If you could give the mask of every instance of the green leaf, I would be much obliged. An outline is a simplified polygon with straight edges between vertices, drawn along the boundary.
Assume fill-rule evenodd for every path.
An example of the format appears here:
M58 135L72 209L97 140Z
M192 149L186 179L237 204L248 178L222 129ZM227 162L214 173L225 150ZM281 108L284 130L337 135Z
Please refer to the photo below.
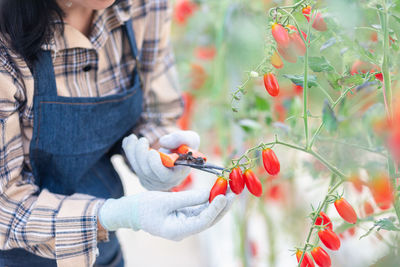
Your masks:
M375 221L374 226L369 229L365 234L360 237L360 239L365 237L369 235L376 227L378 232L380 230L395 231L400 231L400 228L394 225L393 221L395 220L394 217L388 217L390 218L386 218Z
M400 229L399 228L395 226L393 222L394 218L386 218L379 220L375 222L375 226L378 227L377 231L381 230L396 231L400 231Z
M329 84L332 88L336 90L340 90L341 88L340 84L339 86L339 81L341 77L339 74L332 72L327 72L329 73L325 73L325 77L326 77Z
M270 105L268 101L264 98L261 97L257 95L255 97L255 105L257 110L262 111L268 111L270 109Z
M286 78L290 79L294 84L298 85L303 86L304 80L304 76L302 75L296 75L284 74L283 76ZM308 86L309 88L313 86L317 86L317 82L316 77L315 75L309 75L307 80L308 82Z
M349 76L345 76L338 80L338 84L341 86L351 87L352 86L356 86L360 85L364 83L364 79L363 79L361 74L356 74Z
M239 125L244 131L249 132L255 131L261 129L261 125L257 122L253 120L249 119L243 119L239 121Z
M326 131L332 132L336 131L338 127L338 122L334 112L332 108L327 100L325 100L324 103L322 120L323 120L325 128L328 130Z
M309 57L309 65L312 71L317 72L329 72L334 71L334 67L328 62L326 58L322 56L323 57Z

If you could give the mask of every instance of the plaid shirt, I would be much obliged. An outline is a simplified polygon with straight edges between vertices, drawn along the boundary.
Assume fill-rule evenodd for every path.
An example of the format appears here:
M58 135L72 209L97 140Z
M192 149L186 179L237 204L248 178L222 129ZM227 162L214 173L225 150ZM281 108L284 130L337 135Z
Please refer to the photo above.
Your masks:
M95 13L91 35L87 37L66 23L63 34L55 33L53 41L42 48L52 51L58 95L69 97L87 97L104 96L117 93L129 86L130 76L136 64L131 52L128 40L122 26L131 17L139 50L142 54L139 70L143 83L144 97L144 110L138 127L134 129L135 133L145 136L153 143L161 136L176 129L175 122L182 109L180 95L177 88L177 82L172 51L169 43L171 10L167 0L124 0L107 9ZM81 194L66 196L51 193L46 190L40 191L34 182L29 162L29 147L32 135L34 82L32 75L25 62L5 48L0 55L0 249L23 248L35 254L50 258L56 258L59 266L91 266L95 260L97 248L97 211L104 200ZM20 69L22 75L17 75L16 66Z

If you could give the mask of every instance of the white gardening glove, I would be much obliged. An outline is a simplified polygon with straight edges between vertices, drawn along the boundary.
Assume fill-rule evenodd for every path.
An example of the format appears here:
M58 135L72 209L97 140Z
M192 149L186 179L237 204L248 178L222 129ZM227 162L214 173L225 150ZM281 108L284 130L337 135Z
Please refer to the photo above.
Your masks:
M221 195L217 196L209 205L208 201L209 195L209 190L191 190L193 191L175 192L165 192L149 191L130 196L123 197L119 199L108 199L99 210L99 220L102 226L107 230L114 231L120 228L130 228L134 230L143 230L153 235L177 241L189 236L200 232L211 226L218 221L231 205L235 197L233 193L229 193L227 196Z
M182 166L178 166L171 168L167 168L162 164L160 156L158 152L152 149L149 149L149 141L145 138L138 139L133 133L131 135L123 139L122 146L128 161L138 177L141 184L148 190L167 190L179 184L184 179L187 177L190 171L190 167ZM200 141L198 134L192 131L178 131L171 134L166 135L160 138L159 142L162 147L160 150L165 153L170 153L170 149L176 148L183 144L185 144L194 149L198 149Z

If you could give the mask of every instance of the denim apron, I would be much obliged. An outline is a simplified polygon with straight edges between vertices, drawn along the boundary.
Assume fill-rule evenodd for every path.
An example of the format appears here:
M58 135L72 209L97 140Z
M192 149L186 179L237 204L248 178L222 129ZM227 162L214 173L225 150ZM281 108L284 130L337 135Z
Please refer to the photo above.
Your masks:
M121 139L128 134L138 121L142 110L142 100L143 94L136 66L132 76L132 85L129 89L117 94L104 97L58 97L51 52L43 50L33 69L35 85L34 104L34 121L33 134L30 146L30 160L35 181L41 189L47 189L51 192L66 195L81 193L101 198L117 198L123 196L123 189L121 181L110 160L113 151L121 151ZM0 266L17 267L39 267L56 266L56 261L40 257L21 249L13 249L5 251L0 251ZM95 266L120 267L124 266L120 245L114 233L110 233L110 242L98 243L99 255L96 260ZM124 28L127 34L133 55L137 63L139 57L131 19L125 23Z

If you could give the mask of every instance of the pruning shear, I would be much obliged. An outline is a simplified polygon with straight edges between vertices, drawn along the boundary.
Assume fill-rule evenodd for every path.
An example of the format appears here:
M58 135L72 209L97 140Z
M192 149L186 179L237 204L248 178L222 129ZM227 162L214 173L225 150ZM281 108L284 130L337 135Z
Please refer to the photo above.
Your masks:
M222 175L220 171L224 170L225 168L212 164L206 163L207 159L203 154L191 148L186 145L182 145L177 148L172 150L170 154L166 154L162 152L158 151L163 165L170 168L176 166L187 166L207 172L220 176Z

